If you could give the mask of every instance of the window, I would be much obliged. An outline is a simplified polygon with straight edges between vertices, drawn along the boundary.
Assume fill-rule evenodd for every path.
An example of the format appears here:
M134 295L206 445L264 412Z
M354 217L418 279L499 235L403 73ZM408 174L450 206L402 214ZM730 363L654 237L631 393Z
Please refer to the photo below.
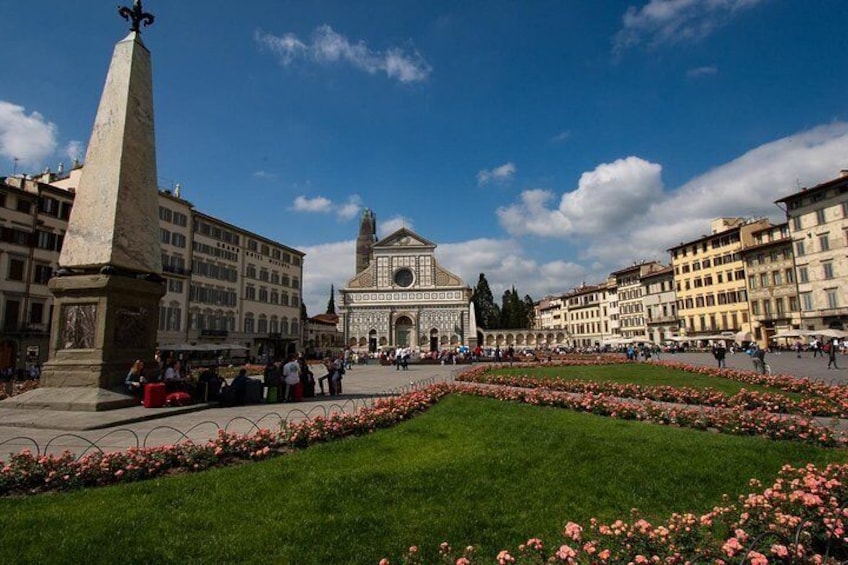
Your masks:
M846 201L841 204L842 212L843 217L848 217L848 201Z
M805 255L805 245L804 241L797 241L796 244L796 256L800 257Z
M801 218L800 216L795 216L793 219L793 230L798 231L802 229L802 225Z
M823 251L828 251L829 249L829 243L828 234L826 234L818 236L820 250Z
M751 288L752 290L757 288L757 281L756 276L752 275L748 277L749 286L748 284L750 290Z
M838 289L832 288L834 289L826 289L825 292L827 303L827 307L831 309L839 308L838 293Z
M802 283L809 283L808 270L807 266L802 266L798 268L799 282Z
M8 265L8 272L7 279L17 281L24 281L24 262L22 259L10 258Z
M244 323L244 332L247 333L253 333L254 331L254 320L252 316L253 315L249 315L245 318Z
M28 321L31 324L40 324L43 322L44 310L44 303L35 302L30 305L30 313Z
M246 288L245 294L245 298L249 300L255 300L256 298L256 289L254 286L248 285Z
M160 237L161 243L166 244L170 244L170 233L168 230L162 229L160 227Z
M813 311L813 307L812 292L805 292L800 294L801 301L803 310L806 311Z
M775 298L775 310L777 314L777 315L781 316L785 314L784 299L779 297L780 298Z
M832 262L822 262L824 277L824 279L828 280L834 278L833 270L833 266Z
M31 202L24 199L18 196L17 203L17 211L29 214L31 211Z
M794 284L795 281L794 276L794 271L791 269L786 269L785 272L785 277L787 284Z
M772 273L773 277L773 281L775 286L778 286L783 284L783 280L782 273L779 271L775 271Z
M176 233L171 234L171 244L176 247L182 248L186 248L186 237L182 234Z
M769 280L768 273L761 273L760 276L760 286L764 288L769 286Z
M790 296L789 299L789 310L795 312L799 310L798 298L794 296Z
M760 313L760 305L759 301L752 301L751 304L751 308L752 314L757 317Z
M817 223L818 224L820 225L825 223L826 221L825 214L825 210L824 209L820 209L816 211L816 215Z
M246 271L246 276L249 278L253 278L254 280L257 276L256 266L252 264L248 264Z
M52 275L52 269L49 265L37 264L36 263L34 275L33 282L37 284L47 284L47 283Z
M764 299L762 305L763 303L763 314L768 317L772 315L771 301L767 299Z

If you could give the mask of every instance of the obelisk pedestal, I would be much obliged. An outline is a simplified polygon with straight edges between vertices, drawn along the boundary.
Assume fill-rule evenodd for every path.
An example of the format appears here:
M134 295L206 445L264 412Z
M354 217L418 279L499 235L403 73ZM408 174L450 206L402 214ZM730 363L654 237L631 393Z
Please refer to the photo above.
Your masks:
M140 0L136 0L132 11L123 7L119 13L135 23L129 35L115 46L87 152L86 158L59 260L59 274L48 282L55 301L51 330L49 361L43 367L40 388L2 402L2 407L43 408L66 410L103 410L135 404L139 401L123 393L122 381L136 358L153 367L160 300L166 290L162 283L158 217L158 196L153 111L151 54L141 41L137 23L153 17L142 12Z

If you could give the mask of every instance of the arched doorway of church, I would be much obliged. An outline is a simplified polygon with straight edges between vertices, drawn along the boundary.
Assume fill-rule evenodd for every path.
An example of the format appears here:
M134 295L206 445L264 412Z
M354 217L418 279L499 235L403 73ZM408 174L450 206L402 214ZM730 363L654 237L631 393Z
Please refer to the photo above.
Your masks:
M411 336L413 325L412 320L407 316L400 316L395 322L395 345L398 347L409 347L411 344Z
M430 348L430 352L435 352L439 351L438 330L434 328L430 330L429 344Z
M368 344L368 349L369 353L375 353L377 350L377 331L372 329L369 333Z

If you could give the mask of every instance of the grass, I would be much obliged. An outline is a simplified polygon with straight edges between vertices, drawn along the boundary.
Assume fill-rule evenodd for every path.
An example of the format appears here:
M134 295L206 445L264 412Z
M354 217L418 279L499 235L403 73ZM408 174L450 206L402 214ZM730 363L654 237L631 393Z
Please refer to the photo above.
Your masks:
M819 449L797 443L718 435L471 397L450 396L425 414L399 427L363 437L331 443L267 461L127 485L62 494L0 500L0 543L9 562L70 562L109 563L172 562L375 563L385 555L399 556L410 544L420 544L430 563L440 542L481 544L485 555L494 555L500 548L515 547L534 534L553 540L568 519L586 524L591 516L606 520L626 517L633 506L657 520L675 511L705 511L720 501L720 495L747 492L748 478L772 479L783 463L845 461L845 451Z
M768 392L796 400L801 399L802 395L773 388L740 382L728 379L687 372L647 363L636 363L632 364L617 364L580 366L540 367L531 369L523 368L499 368L492 373L520 376L532 376L545 379L580 380L595 382L609 382L621 384L635 384L645 386L665 386L704 389L709 388L732 396L744 388L750 391Z

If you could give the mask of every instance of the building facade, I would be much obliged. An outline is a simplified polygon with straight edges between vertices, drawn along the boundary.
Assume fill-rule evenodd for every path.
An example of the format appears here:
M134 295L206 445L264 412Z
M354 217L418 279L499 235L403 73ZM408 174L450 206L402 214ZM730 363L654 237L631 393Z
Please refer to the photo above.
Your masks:
M742 249L742 258L746 267L749 308L752 337L761 347L767 347L771 336L780 331L800 328L800 313L791 240L787 222L757 230L752 232L753 244Z
M674 273L671 265L644 275L641 279L645 319L648 339L652 342L658 344L664 343L678 334L679 327L676 298L674 287Z
M342 329L346 346L359 351L376 352L382 349L409 347L425 352L437 351L463 345L475 347L478 339L470 302L472 291L460 278L441 267L434 256L436 245L408 229L401 228L390 235L361 249L357 245L357 254L370 253L369 265L361 270L340 290ZM369 209L362 216L362 224L376 221ZM357 268L365 263L357 260Z
M569 345L578 348L584 348L600 346L604 336L604 319L602 315L602 302L605 290L603 285L583 285L562 296L567 305Z
M669 249L674 275L680 331L681 336L695 338L727 332L750 332L745 264L742 259L742 249L753 244L752 232L767 228L771 225L766 219L722 218L713 221L710 234L689 242L683 243Z
M840 177L783 198L776 202L785 209L793 249L802 329L848 329L848 257L845 252L848 247L848 171L842 171Z
M301 308L303 261L302 252L197 211L190 202L180 197L179 187L174 191L159 191L159 218L161 257L167 294L161 300L157 341L160 345L179 344L234 344L247 348L251 356L267 354L281 355L302 347ZM53 300L46 283L57 268L59 255L82 168L76 167L67 174L44 174L34 178L19 177L2 179L0 187L0 326L4 329L0 342L0 368L11 366L21 367L28 361L40 363L46 360Z
M622 338L627 339L641 339L648 340L647 333L647 325L643 295L642 278L663 268L658 262L642 262L615 272L611 275L615 280L617 290L619 325Z

